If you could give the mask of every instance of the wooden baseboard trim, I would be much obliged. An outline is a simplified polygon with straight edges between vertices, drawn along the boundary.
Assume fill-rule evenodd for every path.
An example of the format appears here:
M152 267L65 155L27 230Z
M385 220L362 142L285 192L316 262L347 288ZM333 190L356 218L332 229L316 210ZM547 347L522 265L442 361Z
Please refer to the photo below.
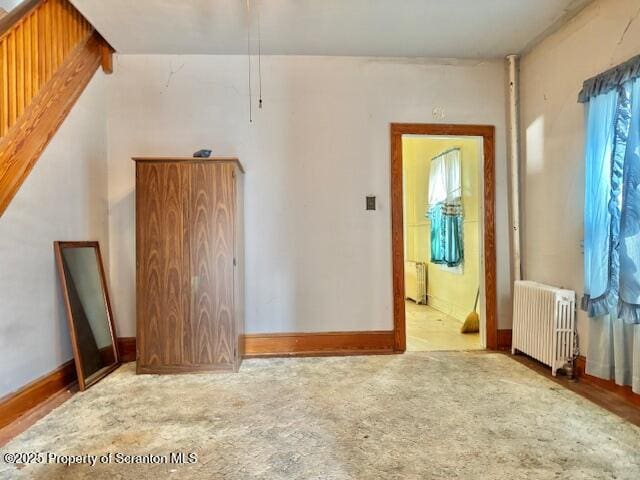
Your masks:
M581 396L591 402L640 427L640 408L627 398L613 392L608 388L602 388L586 379L583 374L576 382L569 380L565 375L552 376L550 367L534 359L523 354L513 355L504 353L510 358L519 363L524 365L534 371L553 382ZM580 362L584 367L584 357L580 357L576 365L576 372L580 367Z
M15 392L11 393L0 399L0 428L4 427L16 420L21 416L47 400L54 395L63 390L68 388L77 380L74 360L72 359L53 371L39 378L23 387Z
M617 385L614 380L606 380L590 375L586 373L586 357L582 356L578 356L575 365L575 372L581 382L590 384L618 395L636 406L640 407L640 395L633 392L630 386L625 386Z
M0 399L0 428L5 427L19 418L23 415L47 401L53 396L60 392L69 389L77 380L77 376L74 362L72 358L56 369ZM121 363L136 361L136 337L119 337L117 342Z
M121 362L126 363L136 361L136 337L118 337L117 340L118 350Z
M497 347L498 350L510 350L512 346L512 329L498 329L497 342L498 342Z
M363 331L361 332L292 333L266 334L246 334L243 338L243 344L244 358L303 356L335 356L354 355L387 354L395 353L394 348L395 337L393 331Z
M42 418L49 414L53 410L68 400L78 391L77 382L73 382L72 384L54 394L44 401L26 412L9 424L0 429L0 449L14 438L29 428Z

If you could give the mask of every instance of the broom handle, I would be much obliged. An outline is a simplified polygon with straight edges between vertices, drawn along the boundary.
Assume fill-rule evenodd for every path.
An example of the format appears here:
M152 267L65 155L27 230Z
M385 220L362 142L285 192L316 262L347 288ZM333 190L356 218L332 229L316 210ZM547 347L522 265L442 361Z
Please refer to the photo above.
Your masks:
M473 311L475 312L476 311L479 298L479 289L478 287L475 300L474 307Z

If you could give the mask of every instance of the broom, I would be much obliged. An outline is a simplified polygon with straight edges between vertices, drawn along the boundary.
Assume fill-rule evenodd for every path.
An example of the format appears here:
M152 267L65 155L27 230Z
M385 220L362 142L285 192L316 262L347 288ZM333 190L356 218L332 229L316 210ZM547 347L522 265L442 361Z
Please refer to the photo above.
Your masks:
M464 322L461 328L461 333L465 334L468 333L475 333L479 332L479 316L476 310L478 302L479 296L479 288L478 288L475 300L473 311L469 313Z

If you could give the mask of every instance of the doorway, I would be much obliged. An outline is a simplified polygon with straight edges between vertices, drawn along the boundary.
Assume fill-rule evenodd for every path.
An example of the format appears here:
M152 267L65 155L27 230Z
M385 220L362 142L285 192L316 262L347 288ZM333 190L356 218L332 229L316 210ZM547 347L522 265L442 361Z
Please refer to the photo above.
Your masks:
M484 348L497 349L494 212L494 126L427 124L391 124L392 256L393 260L394 338L396 351L415 350L467 350ZM479 333L461 334L460 329L468 314L474 311L476 294L478 298Z

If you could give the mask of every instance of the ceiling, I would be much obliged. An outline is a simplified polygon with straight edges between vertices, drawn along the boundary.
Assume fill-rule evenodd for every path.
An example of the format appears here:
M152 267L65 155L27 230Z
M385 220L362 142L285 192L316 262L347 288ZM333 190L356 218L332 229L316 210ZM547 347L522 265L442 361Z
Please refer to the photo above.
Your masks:
M250 15L247 16L247 0L71 0L119 53L184 54L241 54L247 52L247 23L251 19L252 50L257 51L258 17L261 33L262 54L384 56L462 58L493 58L521 52L581 10L590 0L249 0Z

